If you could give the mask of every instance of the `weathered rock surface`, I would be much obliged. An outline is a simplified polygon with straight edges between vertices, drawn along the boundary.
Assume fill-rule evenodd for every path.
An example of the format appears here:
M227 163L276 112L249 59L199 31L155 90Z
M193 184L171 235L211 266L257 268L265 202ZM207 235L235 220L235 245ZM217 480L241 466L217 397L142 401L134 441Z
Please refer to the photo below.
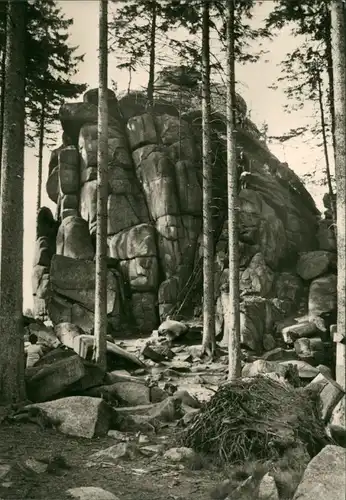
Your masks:
M334 274L328 274L328 275L317 278L310 283L309 296L309 316L318 316L322 313L328 313L336 310L337 279L337 276Z
M302 279L307 280L311 280L320 276L324 274L328 271L336 268L336 257L335 253L319 250L317 251L309 252L301 254L297 264L297 273Z
M164 453L164 458L172 462L176 463L183 462L189 460L193 460L195 456L195 453L193 449L185 447L178 447L176 448L171 448Z
M267 473L268 474L265 474L261 481L258 494L258 500L279 500L279 496L275 481L275 480L272 476Z
M294 496L294 500L340 500L345 498L346 490L346 478L345 471L346 449L336 446L328 445L316 456L311 460L306 469L302 480L298 487Z
M72 498L79 500L119 500L119 498L113 494L107 491L102 488L91 486L82 486L84 487L71 488L65 492Z
M31 400L37 402L46 401L61 393L71 385L84 377L85 373L84 365L82 360L79 356L75 355L48 365L43 366L30 380L28 386L28 393Z
M182 304L190 318L193 310L201 305L202 206L201 137L201 112L199 100L178 83L172 84L172 76L180 68L171 68L158 75L160 86L155 104L149 110L144 93L133 92L118 100L110 90L108 100L109 109L108 222L108 254L114 261L108 275L108 295L107 310L112 331L121 331L122 323L141 333L150 333ZM297 310L303 291L302 281L295 274L297 253L317 251L318 212L311 197L293 171L270 153L257 128L245 114L247 106L239 96L239 120L237 134L239 175L243 173L240 184L239 202L240 206L239 229L241 256L240 286L244 300L242 304L242 344L259 353L274 346L267 342L273 322ZM97 88L86 92L84 102L64 104L58 112L66 141L51 154L47 191L51 199L58 204L58 236L52 239L58 249L49 252L47 242L41 242L42 252L37 253L34 291L37 307L45 305L53 323L72 322L91 332L93 322L94 286L94 244L96 225L97 179ZM227 337L226 307L227 251L225 142L226 119L221 112L213 122L212 146L213 166L213 217L216 248L216 299L218 306L218 335ZM316 286L313 281L310 293L312 311L316 309ZM322 264L316 264L318 271L307 273L314 278L324 271L325 258Z
M69 397L47 402L30 405L24 408L36 407L44 410L48 417L57 428L62 433L74 436L89 438L106 436L109 429L112 413L111 409L102 399L83 396L72 396Z

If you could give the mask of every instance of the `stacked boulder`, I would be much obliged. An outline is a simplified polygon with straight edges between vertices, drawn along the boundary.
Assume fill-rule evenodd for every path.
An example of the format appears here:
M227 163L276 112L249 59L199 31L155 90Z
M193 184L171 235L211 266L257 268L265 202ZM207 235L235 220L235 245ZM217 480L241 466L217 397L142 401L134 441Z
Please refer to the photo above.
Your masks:
M107 309L109 322L115 331L127 322L142 333L150 332L183 302L186 314L192 314L193 306L201 299L200 282L202 211L201 113L199 99L191 99L191 89L184 88L178 73L159 74L157 89L158 99L149 108L142 92L134 92L117 100L113 92L109 90L108 213L108 296ZM256 352L273 346L273 340L268 334L275 322L295 313L304 294L304 282L295 271L298 253L316 250L318 212L311 197L295 174L271 154L252 122L246 116L246 103L237 97L237 130L240 214L239 220L242 304L242 343ZM90 90L84 96L83 102L62 105L60 116L63 132L63 145L52 152L47 183L48 196L58 205L54 228L44 240L47 248L47 262L36 258L34 288L35 301L43 301L52 323L70 322L78 325L90 334L93 326L97 181L97 90ZM213 216L216 247L215 275L216 279L217 329L220 336L227 337L227 233L226 229L227 199L225 131L227 122L221 113L216 113L213 122L212 144L213 168Z

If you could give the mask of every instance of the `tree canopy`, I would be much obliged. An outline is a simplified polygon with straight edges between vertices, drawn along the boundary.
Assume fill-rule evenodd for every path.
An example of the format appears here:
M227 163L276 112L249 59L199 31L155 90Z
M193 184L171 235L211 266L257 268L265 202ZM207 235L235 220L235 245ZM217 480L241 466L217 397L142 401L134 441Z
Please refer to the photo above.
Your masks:
M57 112L64 99L76 97L85 90L86 85L73 82L72 78L76 74L78 67L84 56L77 54L78 47L70 46L68 42L69 30L74 20L66 18L55 0L35 0L27 5L26 52L26 137L27 145L32 146L38 136L40 119L43 102L45 110L45 137L50 136L51 126L57 118ZM5 27L6 11L3 7L0 12L0 41L3 46L5 36Z

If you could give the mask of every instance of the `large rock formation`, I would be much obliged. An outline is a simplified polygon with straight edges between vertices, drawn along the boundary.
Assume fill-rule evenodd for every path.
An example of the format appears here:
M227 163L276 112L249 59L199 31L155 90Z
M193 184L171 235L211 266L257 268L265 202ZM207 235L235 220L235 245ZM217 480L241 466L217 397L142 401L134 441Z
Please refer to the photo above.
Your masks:
M118 100L109 90L108 250L109 254L108 293L107 307L110 324L115 331L126 323L144 333L156 328L159 321L179 308L182 314L192 314L201 304L201 258L202 198L201 147L201 113L199 101L176 69L159 74L157 85L157 101L149 108L143 93L135 92ZM238 96L237 107L238 174L243 174L239 183L242 314L243 343L255 350L261 350L263 337L274 322L296 311L304 289L302 280L295 272L298 253L316 250L319 213L311 197L293 171L271 154L255 126L246 116L246 103ZM51 153L47 186L48 195L57 205L55 232L45 230L38 240L33 283L35 301L43 300L53 324L63 321L79 324L86 332L92 331L94 299L94 257L96 222L97 174L97 90L89 90L84 96L83 102L63 105L60 110L60 120L64 132L62 145ZM223 332L227 310L227 280L226 181L225 116L220 113L214 113L212 147L214 171L213 196L214 231L216 248L215 270L218 334Z

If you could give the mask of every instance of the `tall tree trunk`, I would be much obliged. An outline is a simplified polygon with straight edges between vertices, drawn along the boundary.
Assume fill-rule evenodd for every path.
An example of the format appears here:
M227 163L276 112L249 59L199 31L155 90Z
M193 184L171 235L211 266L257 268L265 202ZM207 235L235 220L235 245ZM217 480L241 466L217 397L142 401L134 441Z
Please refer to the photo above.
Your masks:
M108 187L108 97L107 93L108 87L108 44L107 40L108 32L108 0L100 0L99 27L99 83L98 106L98 155L97 178L97 219L96 242L96 268L95 291L95 321L94 325L95 345L95 361L104 369L106 369L107 327L107 209Z
M320 73L319 71L317 76L318 82L318 86L319 102L322 132L324 153L325 158L326 170L326 174L331 203L331 208L333 220L334 224L336 221L336 206L334 200L334 196L331 178L330 165L329 161L328 146L327 138L326 133L326 127L323 100L322 85ZM335 137L335 130L334 135Z
M233 380L241 376L240 326L240 304L239 281L239 254L238 231L238 214L239 210L238 201L238 179L236 149L235 120L235 67L234 44L234 0L227 0L227 9L226 13L227 17L227 167L228 189L228 227L229 249L229 309L226 315L227 327L229 338L228 346L229 358L229 379Z
M203 159L203 327L202 354L213 356L216 347L215 336L215 312L214 289L214 253L213 230L212 205L212 167L211 144L211 124L210 83L210 65L209 0L204 0L203 5L202 50L202 137Z
M132 78L132 69L130 66L128 72L129 76L128 81L127 93L130 94L131 90Z
M327 69L329 92L329 106L331 122L331 128L332 140L334 155L335 160L336 141L335 143L335 122L334 99L334 82L333 65L332 54L331 31L331 14L327 5L326 7L327 11L326 18L327 21L325 25L326 33L325 39L326 41L326 51Z
M1 58L1 87L0 92L1 90L0 103L0 193L1 191L1 168L2 162L3 144L4 122L4 116L5 94L5 86L6 64L6 57L7 35L7 26L5 22L4 31L4 41Z
M149 79L148 83L147 94L149 105L153 105L154 95L154 90L155 68L155 60L156 54L155 56L156 46L156 29L157 9L157 5L156 0L150 3L152 17L150 37L150 49L149 72Z
M336 349L336 380L345 390L346 386L346 345L338 341L341 337L345 342L346 322L346 226L346 79L345 34L345 18L344 5L342 0L331 0L331 25L334 84L335 133L336 151L335 157L336 161L335 167L336 177L337 207L337 252L338 264L337 287L337 329L338 335Z
M10 0L8 8L7 27L6 68L4 123L4 138L3 142L0 226L0 338L1 342L0 357L0 402L5 403L19 402L25 398L23 324L22 316L23 308L23 234L24 148L25 96L25 45L26 9L27 5L25 1Z
M42 182L43 160L44 137L45 123L45 114L46 98L46 94L44 93L42 98L41 107L41 111L39 127L39 137L38 160L38 170L37 191L36 212L38 212L41 207L41 202Z

